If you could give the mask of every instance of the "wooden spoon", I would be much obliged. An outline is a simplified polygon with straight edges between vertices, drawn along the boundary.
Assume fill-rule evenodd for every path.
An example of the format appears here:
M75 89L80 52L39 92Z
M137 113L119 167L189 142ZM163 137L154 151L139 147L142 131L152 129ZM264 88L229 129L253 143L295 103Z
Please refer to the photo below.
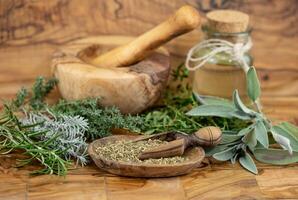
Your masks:
M169 141L168 143L160 145L160 146L147 150L143 152L139 155L139 159L143 160L151 158L161 158L177 156L182 156L188 147L197 146L202 146L209 147L214 146L220 143L222 136L221 130L217 127L210 126L206 127L200 129L194 133L190 135L183 134L178 132L171 132L163 133L147 137L148 138L144 137L133 141L134 142L141 141L139 140L157 139Z

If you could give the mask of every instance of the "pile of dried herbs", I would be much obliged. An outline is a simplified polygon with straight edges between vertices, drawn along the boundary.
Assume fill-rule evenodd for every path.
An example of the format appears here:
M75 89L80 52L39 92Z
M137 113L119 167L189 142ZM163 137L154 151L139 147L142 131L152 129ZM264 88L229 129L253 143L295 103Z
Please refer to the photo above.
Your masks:
M140 160L138 157L140 153L147 150L158 146L167 143L167 141L155 140L148 139L150 140L134 142L128 141L117 141L112 143L108 143L104 145L100 146L96 149L97 154L103 157L108 160L111 160L121 162L136 164L144 163L147 164L153 164L162 165L175 164L183 162L187 160L188 159L182 156L176 156L167 158L163 158L153 159L152 158L144 160Z

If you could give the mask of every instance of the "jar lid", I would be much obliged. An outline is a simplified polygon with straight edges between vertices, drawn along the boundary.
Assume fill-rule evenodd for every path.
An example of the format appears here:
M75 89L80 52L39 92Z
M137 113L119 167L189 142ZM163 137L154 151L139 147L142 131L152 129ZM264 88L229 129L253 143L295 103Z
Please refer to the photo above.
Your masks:
M233 10L215 10L215 11L208 12L206 16L208 21L208 25L210 29L216 31L216 32L233 33L243 32L247 30L249 22L249 15L246 14L242 12Z

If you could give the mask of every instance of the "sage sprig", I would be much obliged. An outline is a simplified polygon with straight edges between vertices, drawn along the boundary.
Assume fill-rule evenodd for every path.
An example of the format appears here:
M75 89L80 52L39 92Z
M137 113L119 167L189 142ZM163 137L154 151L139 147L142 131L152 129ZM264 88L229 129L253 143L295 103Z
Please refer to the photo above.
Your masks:
M256 166L251 156L252 155L258 160L262 162L274 164L288 164L298 161L298 127L286 122L276 125L272 125L271 121L262 113L259 98L261 93L259 81L254 67L251 67L247 73L247 94L257 109L255 110L246 106L242 101L237 90L234 91L233 100L231 101L225 99L209 97L201 97L197 94L193 94L201 105L191 110L185 114L193 117L214 116L233 119L235 118L249 122L248 126L237 132L233 131L223 131L223 139L220 145L210 149L206 149L206 155L212 156L218 160L225 161L229 160L234 164L238 158L240 164L245 168L254 174L258 173ZM278 149L271 148L273 143L277 143L282 148ZM274 141L270 143L270 138Z

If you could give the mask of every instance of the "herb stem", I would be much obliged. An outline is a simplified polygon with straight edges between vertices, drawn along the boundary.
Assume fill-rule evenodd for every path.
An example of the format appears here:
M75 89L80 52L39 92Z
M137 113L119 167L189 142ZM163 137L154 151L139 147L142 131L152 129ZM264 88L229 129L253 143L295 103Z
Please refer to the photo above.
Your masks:
M254 103L255 109L256 107L257 112L262 113L262 107L258 98Z
M199 128L203 127L203 125L197 122L191 118L190 118L183 114L180 113L182 112L177 112L177 108L176 110L173 106L168 105L167 107L171 109L176 115L178 115L183 118L199 126Z

